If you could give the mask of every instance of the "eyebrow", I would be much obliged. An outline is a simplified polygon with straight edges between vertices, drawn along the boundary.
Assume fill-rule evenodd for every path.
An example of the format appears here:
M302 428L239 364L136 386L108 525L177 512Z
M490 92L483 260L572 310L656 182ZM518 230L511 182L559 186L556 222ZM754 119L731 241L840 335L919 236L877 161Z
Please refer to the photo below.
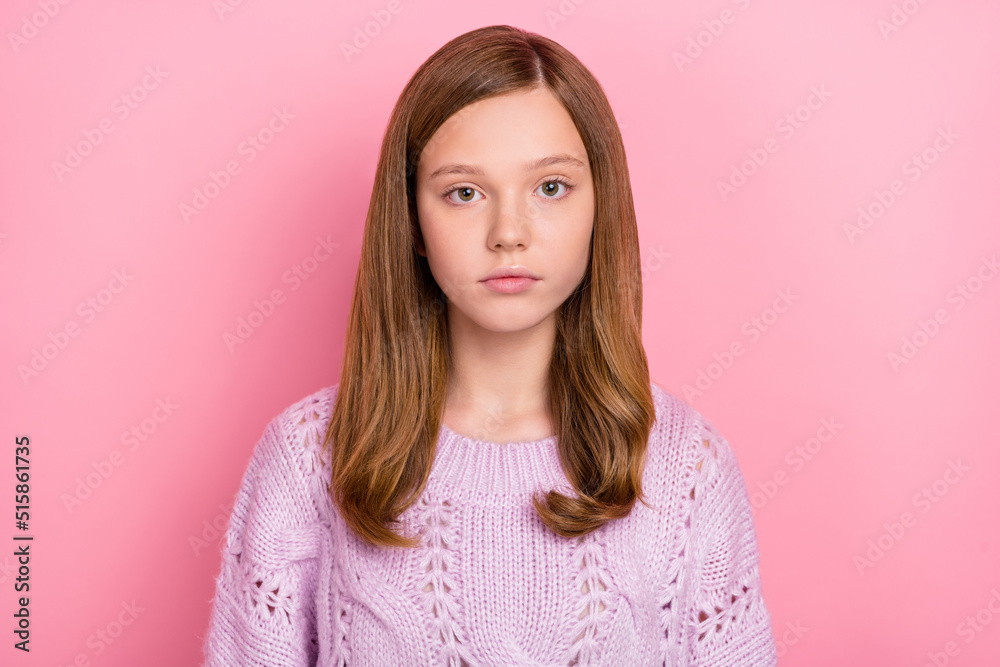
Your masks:
M524 166L530 171L555 165L561 165L579 168L586 168L585 163L576 157L563 153L541 158L529 162ZM480 176L484 176L484 170L478 165L451 163L442 166L429 175L428 179L433 179L443 175L460 174L470 174Z

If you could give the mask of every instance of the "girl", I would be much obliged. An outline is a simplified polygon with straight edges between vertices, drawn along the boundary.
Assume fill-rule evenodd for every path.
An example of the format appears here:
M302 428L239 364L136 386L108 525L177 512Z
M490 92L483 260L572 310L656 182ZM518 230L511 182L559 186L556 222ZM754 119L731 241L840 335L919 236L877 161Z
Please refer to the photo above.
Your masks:
M340 382L299 401L269 423L253 454L232 510L205 651L208 665L473 666L487 665L762 666L776 664L770 617L762 597L756 535L744 480L728 442L698 412L651 381L641 338L641 277L637 230L624 148L611 107L595 77L571 54L550 39L509 26L492 26L463 34L438 50L411 77L391 114L378 163L355 284Z

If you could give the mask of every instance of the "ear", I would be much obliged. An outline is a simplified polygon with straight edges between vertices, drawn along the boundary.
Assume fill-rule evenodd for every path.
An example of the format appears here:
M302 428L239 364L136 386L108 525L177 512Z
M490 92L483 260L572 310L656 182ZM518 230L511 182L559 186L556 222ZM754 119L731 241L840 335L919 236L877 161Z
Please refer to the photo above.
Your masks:
M413 243L416 250L419 255L426 257L426 249L423 241L422 234L419 228L419 224L415 222L411 229Z

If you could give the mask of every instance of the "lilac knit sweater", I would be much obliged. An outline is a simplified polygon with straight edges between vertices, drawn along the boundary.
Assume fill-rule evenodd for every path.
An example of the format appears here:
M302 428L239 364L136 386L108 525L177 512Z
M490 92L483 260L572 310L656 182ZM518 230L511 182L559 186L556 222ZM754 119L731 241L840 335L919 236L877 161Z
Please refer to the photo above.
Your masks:
M495 666L641 666L740 667L777 665L770 616L762 596L756 535L745 482L729 444L697 411L653 382L656 422L651 432L642 488L655 511L637 501L631 513L578 540L553 534L536 516L529 499L535 489L573 491L560 466L555 436L540 441L503 444L474 440L442 426L426 494L401 517L408 533L419 530L423 540L419 549L373 549L348 530L326 494L330 472L319 445L330 417L337 386L327 387L296 403L270 422L254 451L235 502L225 540L209 630L204 645L207 666Z

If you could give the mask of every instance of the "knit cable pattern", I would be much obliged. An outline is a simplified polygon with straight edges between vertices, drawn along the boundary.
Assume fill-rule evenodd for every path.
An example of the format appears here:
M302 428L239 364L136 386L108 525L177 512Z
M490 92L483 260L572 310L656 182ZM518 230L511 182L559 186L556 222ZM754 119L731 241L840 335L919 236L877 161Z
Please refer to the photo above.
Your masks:
M572 667L579 665L599 664L602 657L601 636L607 625L604 619L604 613L612 603L605 580L606 576L606 551L603 532L596 531L576 540L573 552L573 564L579 567L574 579L583 594L572 610L577 614L578 623L572 628L577 637L572 647L576 655L568 664Z
M456 548L461 536L453 515L457 512L455 505L448 498L439 498L433 494L425 494L419 501L418 517L424 523L423 538L424 549L421 553L419 563L424 573L418 583L422 608L425 614L432 618L433 635L432 642L440 648L435 657L435 663L458 667L468 667L473 659L465 645L466 640L461 622L463 616L460 600L456 598L455 592L459 585L455 578L459 568Z
M770 620L762 598L756 537L748 494L734 454L729 444L710 421L695 414L702 451L695 467L697 476L691 492L695 519L694 550L694 603L688 621L698 665L706 667L726 667L732 664L730 656L739 655L749 664L770 664L776 661L774 642L763 632L770 629Z

